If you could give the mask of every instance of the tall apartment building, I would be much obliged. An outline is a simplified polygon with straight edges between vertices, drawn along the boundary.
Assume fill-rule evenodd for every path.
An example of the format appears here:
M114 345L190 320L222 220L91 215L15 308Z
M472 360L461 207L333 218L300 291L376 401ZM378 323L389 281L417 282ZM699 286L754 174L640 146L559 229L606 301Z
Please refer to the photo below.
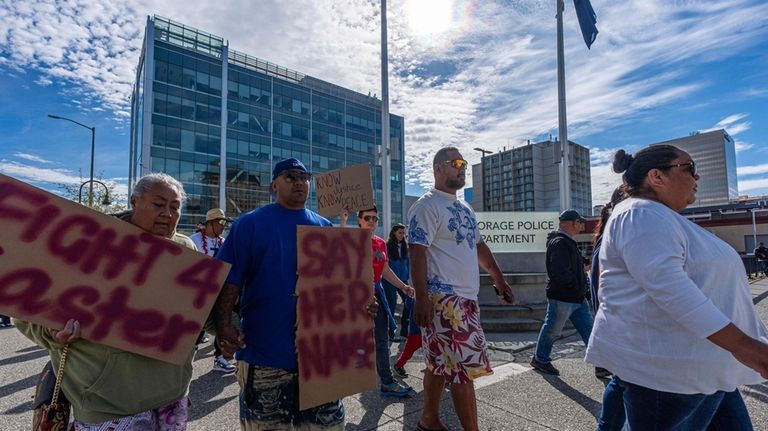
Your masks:
M129 178L129 188L133 187L139 177L150 172L164 172L180 180L189 196L180 224L182 230L191 231L209 208L220 207L234 217L273 201L270 194L271 170L275 162L288 157L295 157L303 161L312 172L322 172L360 163L371 164L375 201L382 203L382 176L378 156L381 152L381 102L377 99L285 68L229 48L228 43L222 38L161 17L148 17L132 98ZM404 194L404 118L390 114L392 222L402 222ZM314 190L308 199L308 207L315 208Z
M725 130L720 129L708 132L692 134L686 137L660 142L652 145L670 144L687 152L695 162L700 176L696 198L696 202L690 207L696 207L727 204L738 199L738 185L736 169L736 160L735 143Z
M473 207L478 211L560 211L559 184L559 143L548 140L503 151L483 157L480 164L473 165ZM570 170L571 192L571 207L586 215L591 214L592 208L590 164L589 149L569 140L571 157Z

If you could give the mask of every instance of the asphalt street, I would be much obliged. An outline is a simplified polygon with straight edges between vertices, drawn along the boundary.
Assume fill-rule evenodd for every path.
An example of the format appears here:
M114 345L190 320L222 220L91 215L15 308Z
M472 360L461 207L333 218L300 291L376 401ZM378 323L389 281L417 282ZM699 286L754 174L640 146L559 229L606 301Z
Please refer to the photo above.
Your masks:
M528 366L537 333L488 334L494 374L477 380L476 385L481 430L594 430L605 381L594 378L594 369L583 361L585 347L577 336L569 330L555 346L553 363L561 372L561 377L543 376ZM23 337L14 328L0 330L0 430L28 430L31 422L31 402L37 375L47 360L47 353ZM193 403L189 430L239 430L237 396L238 390L234 375L223 375L212 370L212 346L209 342L198 351L194 364L194 375L189 392ZM344 402L347 415L347 430L413 430L416 426L422 405L422 359L418 352L405 367L410 375L405 381L414 388L413 396L405 399L383 398L376 390L345 398ZM768 384L741 388L756 430L768 430ZM764 322L768 321L768 278L752 284L757 309ZM461 428L451 406L449 390L445 390L442 404L442 415L445 424L453 431ZM393 355L402 346L392 345Z

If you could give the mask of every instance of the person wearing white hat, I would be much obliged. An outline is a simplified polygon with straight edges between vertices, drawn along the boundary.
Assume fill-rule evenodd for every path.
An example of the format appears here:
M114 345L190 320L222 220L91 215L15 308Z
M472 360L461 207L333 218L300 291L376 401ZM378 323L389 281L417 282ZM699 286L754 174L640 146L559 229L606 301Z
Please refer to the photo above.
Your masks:
M209 256L214 257L223 244L224 240L222 234L228 222L225 212L219 208L215 208L207 211L205 221L201 228L190 237L199 251ZM225 373L231 373L236 370L236 366L223 356L218 344L214 342L214 359L213 370ZM203 331L198 341L201 342L206 342L208 338Z
M190 237L195 244L198 250L209 256L213 257L220 248L224 241L222 234L228 222L224 211L218 207L207 211L205 222L202 228L197 232L190 236Z

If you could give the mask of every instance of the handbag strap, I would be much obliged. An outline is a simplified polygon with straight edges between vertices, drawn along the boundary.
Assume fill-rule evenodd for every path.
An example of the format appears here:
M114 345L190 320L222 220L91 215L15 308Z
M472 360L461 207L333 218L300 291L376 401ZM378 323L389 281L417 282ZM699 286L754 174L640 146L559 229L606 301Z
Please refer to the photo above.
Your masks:
M61 360L56 375L56 379L53 393L51 401L51 405L55 405L58 403L58 399L61 388L65 364L67 359L68 345L65 345L62 350Z

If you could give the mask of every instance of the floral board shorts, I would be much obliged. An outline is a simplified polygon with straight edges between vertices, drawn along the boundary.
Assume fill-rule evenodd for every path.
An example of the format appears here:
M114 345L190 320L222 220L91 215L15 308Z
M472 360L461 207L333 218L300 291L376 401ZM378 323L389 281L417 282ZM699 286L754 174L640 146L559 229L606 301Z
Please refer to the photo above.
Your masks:
M276 430L287 431L307 431L324 430L343 431L345 423L345 411L341 400L325 404L305 410L299 410L298 373L295 371L252 365L242 361L238 361L237 377L240 388L240 418L241 430L246 431Z
M422 347L425 353L426 364L433 374L444 377L449 382L458 384L470 382L479 377L493 373L487 353L486 339L480 324L478 302L455 295L440 293L431 293L429 297L433 305L435 313L429 326L423 329Z
M106 422L93 424L89 423L85 423L75 420L72 429L75 431L185 431L189 412L189 407L191 403L188 397L184 397L166 406Z

